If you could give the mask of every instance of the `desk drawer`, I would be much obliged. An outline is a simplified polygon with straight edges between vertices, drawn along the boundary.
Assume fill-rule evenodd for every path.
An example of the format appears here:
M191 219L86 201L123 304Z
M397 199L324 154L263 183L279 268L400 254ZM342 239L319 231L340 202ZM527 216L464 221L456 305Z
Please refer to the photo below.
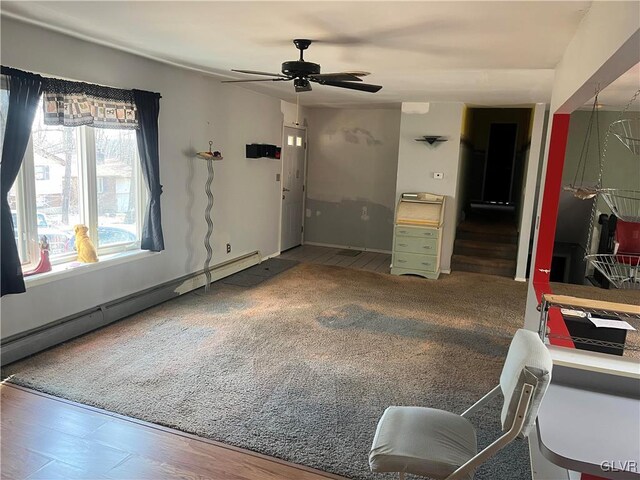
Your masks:
M438 239L436 238L408 237L410 236L397 236L395 240L395 251L400 252L423 254L432 255L437 255Z
M395 236L409 236L427 238L438 238L439 234L439 230L434 228L415 227L405 226L395 226Z
M394 267L398 267L406 269L412 269L433 272L437 270L437 256L433 255L421 255L409 253L394 252L392 262Z

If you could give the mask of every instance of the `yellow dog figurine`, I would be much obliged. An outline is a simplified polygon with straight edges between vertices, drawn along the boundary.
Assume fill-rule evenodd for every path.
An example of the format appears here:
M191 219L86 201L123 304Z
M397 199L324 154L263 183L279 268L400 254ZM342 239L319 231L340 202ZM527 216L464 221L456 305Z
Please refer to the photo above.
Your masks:
M98 262L97 252L92 242L87 233L88 231L88 227L82 224L74 225L75 239L75 247L78 253L78 261L85 263L93 263Z

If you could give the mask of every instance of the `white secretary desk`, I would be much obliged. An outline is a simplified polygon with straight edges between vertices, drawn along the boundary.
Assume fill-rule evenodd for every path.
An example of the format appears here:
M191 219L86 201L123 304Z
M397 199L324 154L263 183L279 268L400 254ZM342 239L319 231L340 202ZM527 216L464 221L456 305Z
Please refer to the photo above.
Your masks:
M431 279L438 279L440 272L440 263L445 197L427 193L403 193L396 209L392 257L391 274L395 275L410 274L422 276Z

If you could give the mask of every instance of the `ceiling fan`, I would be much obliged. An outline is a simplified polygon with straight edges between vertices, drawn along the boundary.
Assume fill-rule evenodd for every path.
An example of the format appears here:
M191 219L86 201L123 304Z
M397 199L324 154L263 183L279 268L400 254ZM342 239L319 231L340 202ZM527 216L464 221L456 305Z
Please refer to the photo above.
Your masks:
M360 77L368 75L368 72L350 72L328 73L324 74L320 73L321 68L319 64L305 61L303 57L303 53L313 41L306 39L294 39L293 43L300 52L299 60L287 61L282 64L282 73L272 73L248 70L233 70L231 71L242 73L274 77L265 79L228 80L221 83L261 82L259 81L293 81L295 90L298 93L312 90L311 82L319 83L318 84L374 93L380 90L383 86L363 83Z

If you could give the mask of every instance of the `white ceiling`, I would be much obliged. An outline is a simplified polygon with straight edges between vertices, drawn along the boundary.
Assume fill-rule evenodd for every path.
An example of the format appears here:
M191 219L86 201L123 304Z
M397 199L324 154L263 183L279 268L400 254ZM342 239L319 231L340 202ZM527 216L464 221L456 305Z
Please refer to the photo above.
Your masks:
M323 72L358 70L372 72L364 81L384 86L377 95L315 85L314 90L300 95L301 105L354 105L396 103L403 101L462 101L470 104L499 106L549 102L555 67L591 3L582 1L541 2L338 2L298 0L294 2L164 2L75 1L71 2L1 2L2 13L36 22L154 58L228 78L249 78L245 75L228 72L232 68L279 72L282 61L297 59L297 52L291 41L294 37L318 40L305 54L305 59L322 65ZM263 82L255 84L230 84L225 88L248 88L292 101L295 97L291 83Z

